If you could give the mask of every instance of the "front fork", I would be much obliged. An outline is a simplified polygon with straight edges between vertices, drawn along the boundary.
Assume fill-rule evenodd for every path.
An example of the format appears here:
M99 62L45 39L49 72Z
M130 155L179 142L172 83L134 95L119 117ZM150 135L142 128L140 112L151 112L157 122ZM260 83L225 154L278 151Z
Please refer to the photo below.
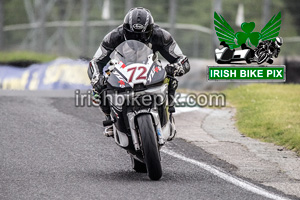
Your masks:
M162 135L162 130L160 122L158 113L153 111L151 112L150 112L147 110L142 110L136 113L132 112L127 113L127 116L129 121L129 125L131 133L133 144L136 151L141 150L140 143L139 141L135 123L135 118L138 114L142 113L146 113L151 114L153 119L154 119L155 129L157 136L158 140L158 144L161 145L165 144L165 141Z

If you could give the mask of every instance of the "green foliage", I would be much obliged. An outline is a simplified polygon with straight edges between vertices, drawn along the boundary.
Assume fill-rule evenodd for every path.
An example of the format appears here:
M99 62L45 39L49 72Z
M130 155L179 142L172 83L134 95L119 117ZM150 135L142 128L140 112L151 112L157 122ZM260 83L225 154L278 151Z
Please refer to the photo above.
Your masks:
M240 131L250 137L257 138L267 142L272 142L276 144L284 146L289 149L294 150L300 155L300 122L299 124L300 114L299 110L300 108L299 100L300 96L300 85L286 84L250 84L231 89L225 90L226 96L229 102L233 104L237 109L237 125Z
M24 5L23 1L17 0L11 0L7 1L3 1L4 3L4 24L7 25L12 24L16 24L29 23L28 20Z
M177 0L178 3L177 8L176 22L178 23L195 24L201 25L207 27L211 27L212 19L212 2L210 1L189 0L188 0ZM168 11L168 7L167 9L164 11Z
M300 4L299 0L288 0L290 1L286 1L286 3L284 5L287 11L293 15L291 16L289 16L290 21L292 21L295 26L292 28L296 28L297 33L300 34L300 16L299 12L300 8Z

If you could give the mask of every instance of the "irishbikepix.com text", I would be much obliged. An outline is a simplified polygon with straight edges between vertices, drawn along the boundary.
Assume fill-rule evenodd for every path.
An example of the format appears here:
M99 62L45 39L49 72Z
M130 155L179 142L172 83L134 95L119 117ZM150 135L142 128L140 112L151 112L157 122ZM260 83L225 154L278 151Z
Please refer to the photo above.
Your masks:
M121 106L125 104L127 106L159 106L163 104L169 97L165 94L145 94L128 92L120 93L116 92L97 95L99 98L95 99L95 95L94 95L92 90L88 90L83 92L79 90L75 90L75 107L89 107L94 106L98 108L99 104L105 105L111 102L117 106ZM171 105L175 105L175 107L226 107L226 98L225 94L221 93L176 93L174 97L172 95L170 98Z

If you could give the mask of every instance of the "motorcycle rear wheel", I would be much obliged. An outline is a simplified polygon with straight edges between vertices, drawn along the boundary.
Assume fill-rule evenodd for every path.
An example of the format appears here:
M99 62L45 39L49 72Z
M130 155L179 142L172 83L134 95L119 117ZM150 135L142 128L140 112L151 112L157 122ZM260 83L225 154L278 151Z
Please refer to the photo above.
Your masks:
M137 117L137 121L140 133L142 146L144 157L144 159L146 166L149 178L152 180L158 180L160 179L162 175L162 171L160 159L160 156L157 143L156 131L155 131L151 115L149 114L144 114Z

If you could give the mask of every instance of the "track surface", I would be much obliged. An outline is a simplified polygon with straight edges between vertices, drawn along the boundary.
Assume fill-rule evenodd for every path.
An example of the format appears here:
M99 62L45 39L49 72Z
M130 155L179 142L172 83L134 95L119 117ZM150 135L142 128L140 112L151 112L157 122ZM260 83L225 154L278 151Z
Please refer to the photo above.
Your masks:
M101 124L103 117L96 107L75 107L75 98L67 97L62 97L61 93L55 93L41 95L37 92L22 92L15 95L11 94L7 95L0 91L0 150L1 154L0 161L0 200L31 199L207 199L267 199L227 182L197 166L163 153L161 154L162 158L163 176L160 181L150 181L146 174L135 173L131 168L129 155L122 149L117 146L111 138L107 138L102 135L103 128ZM221 168L225 171L234 173L235 167L215 158L201 149L179 139L176 139L166 145L166 149L171 150L187 157Z

